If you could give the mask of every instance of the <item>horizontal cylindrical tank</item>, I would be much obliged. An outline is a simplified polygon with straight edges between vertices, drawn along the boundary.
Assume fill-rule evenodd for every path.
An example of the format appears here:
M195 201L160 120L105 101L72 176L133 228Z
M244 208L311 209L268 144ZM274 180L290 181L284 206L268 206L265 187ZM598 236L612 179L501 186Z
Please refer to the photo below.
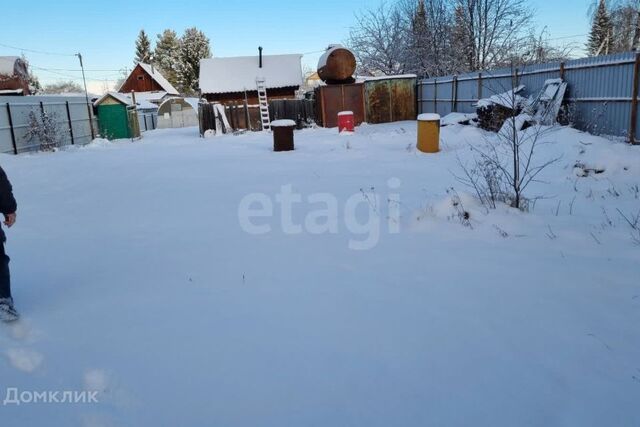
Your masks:
M355 81L353 77L356 69L356 62L355 55L348 49L340 45L332 45L327 50L320 58L317 69L320 79L329 84L347 84Z

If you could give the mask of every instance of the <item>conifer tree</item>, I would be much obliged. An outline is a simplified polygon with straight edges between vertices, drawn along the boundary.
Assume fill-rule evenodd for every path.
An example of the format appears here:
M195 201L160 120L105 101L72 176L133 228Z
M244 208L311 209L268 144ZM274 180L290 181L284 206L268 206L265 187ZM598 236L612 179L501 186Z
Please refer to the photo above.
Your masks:
M180 59L178 75L179 77L179 85L182 92L186 94L196 94L199 90L200 59L211 58L211 53L209 40L203 32L194 27L187 29L181 39L180 52Z
M453 57L453 69L457 72L473 71L477 69L478 65L476 60L475 49L472 32L470 28L472 24L465 14L464 7L458 3L454 9L453 17L453 21L451 33Z
M136 48L134 63L147 63L151 61L151 44L149 38L143 28L139 34L135 44Z
M173 86L177 86L179 82L178 75L180 64L180 40L175 31L169 29L165 29L162 34L158 34L157 37L156 47L153 55L154 65L160 69L163 75Z
M592 26L587 45L587 49L589 54L594 56L599 55L605 55L610 53L612 45L611 37L613 28L605 0L600 0L594 16Z
M428 35L428 26L424 0L419 0L418 2L417 9L412 17L411 28L411 37L410 50L412 58L411 66L416 73L422 77L428 77L426 61L430 61L428 45L429 44Z

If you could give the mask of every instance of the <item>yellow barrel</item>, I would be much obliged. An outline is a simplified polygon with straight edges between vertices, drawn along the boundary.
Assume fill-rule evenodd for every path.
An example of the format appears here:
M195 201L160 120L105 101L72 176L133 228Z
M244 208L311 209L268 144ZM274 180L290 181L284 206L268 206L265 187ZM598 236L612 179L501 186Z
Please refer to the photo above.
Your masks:
M440 116L437 114L420 114L417 119L418 125L418 136L417 147L419 151L426 153L435 153L439 152L440 126Z

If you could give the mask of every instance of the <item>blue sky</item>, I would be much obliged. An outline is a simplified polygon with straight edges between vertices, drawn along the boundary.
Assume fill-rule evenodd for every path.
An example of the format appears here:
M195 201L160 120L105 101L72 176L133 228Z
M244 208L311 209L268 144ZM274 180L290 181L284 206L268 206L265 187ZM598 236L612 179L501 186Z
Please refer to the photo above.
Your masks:
M344 41L354 20L354 13L377 4L374 0L326 0L307 2L276 1L264 2L252 0L233 1L173 0L156 0L149 2L114 0L106 2L30 0L28 10L14 2L3 7L0 31L0 44L47 52L72 54L80 51L85 59L85 68L92 70L88 74L90 89L99 90L105 80L116 80L119 69L132 66L135 39L140 29L144 28L153 37L167 27L180 33L186 28L195 26L204 31L211 40L214 56L235 56L256 54L258 45L264 46L265 54L288 53L305 53L302 63L314 67L320 51L329 44ZM587 10L590 0L565 0L553 2L553 8L548 0L531 0L530 4L536 11L536 22L539 28L546 26L551 38L565 37L586 34L589 28ZM77 59L71 56L48 55L24 51L35 71L44 83L79 77ZM16 55L21 51L0 46L0 55ZM585 36L558 40L557 43L572 41L583 43Z

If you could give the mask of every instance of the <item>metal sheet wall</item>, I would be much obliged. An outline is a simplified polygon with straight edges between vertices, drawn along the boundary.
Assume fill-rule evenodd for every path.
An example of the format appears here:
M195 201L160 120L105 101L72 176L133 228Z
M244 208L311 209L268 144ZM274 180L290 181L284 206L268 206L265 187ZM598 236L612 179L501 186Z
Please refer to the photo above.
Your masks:
M630 127L636 55L633 51L620 54L575 60L564 63L557 62L528 66L518 70L520 84L526 85L525 96L537 93L543 87L546 80L563 77L568 84L569 119L576 128L594 133L618 136L628 136ZM437 113L445 115L453 111L465 113L475 112L474 104L480 99L510 90L512 86L512 69L506 68L478 73L427 79L418 82L418 104L419 112ZM636 126L640 130L640 117L636 117Z
M416 116L416 105L415 92L416 78L390 78L388 79L371 80L365 82L366 121L371 124L392 122L406 120L414 120Z
M317 119L321 121L323 127L337 127L337 116L340 111L352 111L354 114L354 121L357 126L365 121L364 85L361 82L355 84L333 85L321 86L316 89L316 103L318 110Z

